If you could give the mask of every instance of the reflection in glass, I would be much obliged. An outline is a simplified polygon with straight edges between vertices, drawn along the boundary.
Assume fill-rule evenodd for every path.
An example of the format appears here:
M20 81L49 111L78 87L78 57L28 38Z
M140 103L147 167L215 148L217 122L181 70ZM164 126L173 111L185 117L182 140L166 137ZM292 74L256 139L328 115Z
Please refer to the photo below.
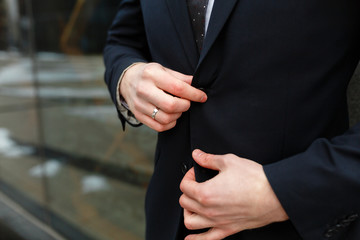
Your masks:
M28 1L0 0L0 21L0 190L22 206L31 213L63 235L67 239L117 239L138 240L144 238L144 214L143 207L146 188L152 172L152 161L156 137L153 131L145 127L123 131L103 80L104 68L101 56L107 29L115 13L118 1L82 1L78 0L50 1L32 0L33 14L29 14ZM33 45L30 35L34 34ZM28 55L33 52L35 57Z

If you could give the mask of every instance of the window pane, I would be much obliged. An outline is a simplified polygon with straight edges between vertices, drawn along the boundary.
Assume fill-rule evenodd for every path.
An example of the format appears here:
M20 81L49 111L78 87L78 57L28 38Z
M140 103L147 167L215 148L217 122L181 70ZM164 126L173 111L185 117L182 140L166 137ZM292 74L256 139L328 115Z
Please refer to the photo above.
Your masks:
M0 33L0 176L1 190L26 209L52 227L67 239L144 239L144 201L146 188L153 170L153 157L156 141L156 133L145 126L134 129L130 127L123 131L115 109L103 80L104 69L102 55L107 30L116 11L118 1L82 1L78 0L46 1L35 0L31 1L0 0Z

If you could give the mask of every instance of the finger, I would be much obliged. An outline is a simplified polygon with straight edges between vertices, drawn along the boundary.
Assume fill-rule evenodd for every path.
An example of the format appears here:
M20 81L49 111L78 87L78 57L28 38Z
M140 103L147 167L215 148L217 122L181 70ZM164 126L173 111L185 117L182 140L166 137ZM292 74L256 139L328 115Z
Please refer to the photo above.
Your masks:
M195 234L189 235L184 239L187 240L219 240L223 239L228 236L229 236L223 229L217 228L211 228L206 232L199 234Z
M166 125L177 121L177 119L179 119L182 114L183 113L176 113L170 114L166 113L160 109L159 110L154 119L156 121L160 123L161 124Z
M193 196L197 194L199 186L199 182L198 184L195 179L195 175L194 168L191 168L185 175L182 180L180 184L180 190L185 194L190 197L194 199L194 197Z
M176 121L174 121L168 124L162 124L155 120L151 117L146 115L142 113L136 114L138 113L134 112L136 118L142 123L154 130L158 132L161 132L166 131L173 128L176 124Z
M167 113L181 113L187 111L190 107L190 101L185 99L178 98L166 93L160 89L155 87L144 91L140 93L140 98L144 99L143 100L148 102L155 106L159 107L163 111Z
M195 172L193 167L184 175L183 179L184 181L184 179L194 181L196 180L195 176Z
M197 149L193 151L192 155L194 160L202 167L214 170L218 170L218 171L225 168L225 164L224 157L225 159L226 155L215 155L206 153L198 149Z
M199 200L202 190L201 183L198 183L195 178L195 175L194 168L191 168L185 175L180 184L180 189L186 196L199 202Z
M182 99L177 97L172 96L168 94L164 93L165 94L163 98L156 98L151 101L153 104L157 106L165 112L170 113L182 113L188 111L190 107L190 101L186 99Z
M193 169L192 167L186 174L180 184L180 188L184 195L185 195L189 198L192 199L202 206L212 206L214 203L214 199L212 193L212 191L209 191L209 187L207 183L208 182L202 183L198 183L195 179L194 167ZM202 210L201 213L203 212Z
M128 102L130 107L132 106L140 108L139 104L143 104L144 101L158 107L164 111L168 113L181 113L187 111L190 107L190 101L186 99L182 99L171 95L165 92L156 85L156 81L162 76L164 72L168 75L168 79L176 79L176 81L180 81L169 74L161 68L161 70L152 68L152 71L148 70L147 76L152 81L143 81L136 86L136 94L131 98L133 102L132 104ZM183 82L182 82L182 84L189 85Z
M183 193L179 200L179 202L182 208L184 208L184 210L188 210L188 211L202 215L203 215L202 213L204 208L203 207L200 203L195 200L184 194Z
M168 68L165 68L165 72L166 71L173 76L178 79L185 82L190 85L191 85L193 77L194 76L188 75L186 75L181 73Z
M131 108L133 113L138 120L149 127L155 130L155 131L162 132L170 129L174 127L176 124L177 119L181 116L181 112L179 113L175 113L169 114L164 112L160 109L153 120L152 116L155 106L146 100L142 98L136 98L136 101L133 102Z
M184 210L184 225L185 225L187 229L192 230L202 229L209 228L214 226L214 223L210 220L197 214L192 212L185 209Z
M154 120L150 117L145 116L144 119L138 120L140 121L149 127L158 132L163 132L171 129L176 126L176 121L172 122L168 124L164 124L158 123L158 122Z
M160 72L156 79L156 85L161 89L167 92L180 98L183 98L191 101L198 102L205 102L207 99L207 95L202 91L175 77L171 74L166 71L162 71L164 72Z
M153 112L155 108L159 110L158 111L155 116L154 120L158 122L163 125L166 125L178 120L177 119L182 115L181 111L180 113L167 113L163 111L162 110L147 102L143 101L135 107L140 112L148 116L152 117Z

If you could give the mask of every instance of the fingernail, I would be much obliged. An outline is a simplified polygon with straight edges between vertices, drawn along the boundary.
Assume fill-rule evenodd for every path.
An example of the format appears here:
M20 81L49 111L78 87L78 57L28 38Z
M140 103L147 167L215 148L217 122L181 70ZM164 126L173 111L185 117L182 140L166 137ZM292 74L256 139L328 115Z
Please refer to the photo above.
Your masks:
M207 99L207 95L203 95L200 101L203 102L205 102Z

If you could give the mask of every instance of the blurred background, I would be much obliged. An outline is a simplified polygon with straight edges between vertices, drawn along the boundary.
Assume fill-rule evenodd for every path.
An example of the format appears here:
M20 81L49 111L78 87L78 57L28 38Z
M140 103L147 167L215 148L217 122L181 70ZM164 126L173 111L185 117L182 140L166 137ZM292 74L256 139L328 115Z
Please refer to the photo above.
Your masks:
M156 133L145 127L133 129L129 127L123 131L103 80L104 70L102 51L105 43L107 30L117 10L118 0L0 0L0 226L0 239L11 239L16 236L22 239L115 239L134 240L144 239L144 200L146 188L153 169L153 153L156 141ZM13 231L12 238L5 234L7 230Z
M0 0L0 240L19 239L104 239L137 240L144 239L144 213L143 209L145 193L152 171L156 134L146 127L134 128L129 127L123 132L103 79L104 69L102 55L107 30L115 14L119 0ZM349 105L351 126L360 119L360 72L358 69L351 82L349 90Z

